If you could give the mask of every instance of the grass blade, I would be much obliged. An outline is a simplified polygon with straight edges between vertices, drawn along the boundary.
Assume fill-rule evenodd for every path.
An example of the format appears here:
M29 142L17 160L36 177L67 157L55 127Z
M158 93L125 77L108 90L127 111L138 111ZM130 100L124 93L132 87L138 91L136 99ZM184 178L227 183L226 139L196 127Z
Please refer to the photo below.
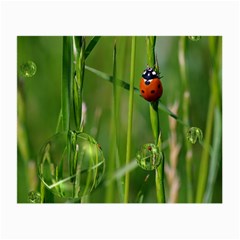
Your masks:
M102 37L98 36L96 36L92 38L85 51L85 60L87 58L96 45L100 39Z
M200 166L199 171L198 184L196 196L196 202L199 203L203 202L203 198L205 193L207 180L208 176L209 166L209 162L210 158L209 157L211 142L214 120L214 113L218 103L218 105L219 105L217 93L218 93L218 72L219 74L218 66L218 62L215 60L220 58L215 56L221 53L216 51L220 48L219 40L218 42L219 37L210 37L209 40L210 46L210 50L212 61L212 70L210 73L211 93L209 103L207 119L206 129L203 152L202 153Z
M129 100L128 119L127 139L126 158L126 165L130 162L131 152L131 143L132 127L133 107L134 87L134 79L135 59L136 41L136 37L132 37L132 43L131 62L130 82L130 91ZM124 203L128 203L129 199L129 189L130 175L128 171L125 176L125 186L124 199Z
M105 80L109 81L109 82L113 83L113 76L111 76L107 74L96 69L92 68L88 66L85 66L86 69L91 72ZM127 90L131 89L130 88L130 85L126 82L119 79L116 80L117 84ZM134 86L134 91L139 94L139 89L135 87Z
M109 157L108 176L110 179L111 177L111 176L114 171L116 155L117 150L116 147L116 127L115 123L116 107L116 43L114 44L113 53L113 108L111 122L111 141ZM106 201L107 203L111 203L113 202L114 184L115 183L114 181L110 182L110 183L107 188L106 195Z
M70 37L64 36L63 39L63 46L62 65L62 90L61 88L62 94L61 102L62 108L61 106L62 112L63 130L67 131L69 129L70 117L70 83L72 75L72 38Z
M214 185L216 180L218 168L219 166L219 157L221 145L222 135L222 129L221 124L222 126L221 119L221 114L219 109L217 107L215 111L214 126L213 145L210 163L209 173L207 186L206 191L204 198L204 202L210 203L212 201L212 197L214 189Z
M75 54L76 68L76 74L74 78L73 85L73 104L75 123L76 127L79 132L81 129L82 109L82 92L84 79L85 61L85 38L83 37L75 37L74 40L74 49L76 50Z
M190 95L187 76L186 59L186 37L184 36L180 37L179 41L178 54L179 63L181 80L184 92L183 93L182 105L183 117L183 121L187 123L189 123L189 113ZM192 172L192 166L193 168L192 159L192 154L193 156L192 149L192 145L189 141L185 141L186 154L185 155L185 165L187 181L187 201L190 203L194 202L193 201L193 191ZM184 126L183 129L185 135L188 130L188 126Z

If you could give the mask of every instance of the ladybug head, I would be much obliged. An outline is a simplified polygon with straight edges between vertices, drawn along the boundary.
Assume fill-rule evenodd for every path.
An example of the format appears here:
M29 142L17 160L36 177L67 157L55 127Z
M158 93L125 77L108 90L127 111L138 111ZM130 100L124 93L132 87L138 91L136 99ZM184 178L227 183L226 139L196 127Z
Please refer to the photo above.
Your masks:
M149 68L146 68L142 74L142 77L147 80L153 79L155 78L159 78L158 74L156 72L153 68L147 67Z

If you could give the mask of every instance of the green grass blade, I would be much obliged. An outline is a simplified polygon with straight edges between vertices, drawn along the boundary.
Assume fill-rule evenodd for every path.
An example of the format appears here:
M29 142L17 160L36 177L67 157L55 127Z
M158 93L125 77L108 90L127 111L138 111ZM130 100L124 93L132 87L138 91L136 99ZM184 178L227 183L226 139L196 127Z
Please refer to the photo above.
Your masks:
M119 180L120 179L124 176L129 172L133 171L134 169L138 167L138 165L136 159L133 160L127 164L120 168L116 170L112 176L107 180L105 180L105 184L107 185L110 184L111 181Z
M114 44L113 53L113 108L111 120L111 134L110 139L111 137L110 143L111 141L110 148L109 158L108 171L108 177L111 178L111 176L114 171L115 166L116 150L116 127L115 123L116 101L116 43ZM113 202L114 194L114 182L111 182L108 186L106 192L106 202L109 203Z
M150 67L154 68L155 66L155 48L156 40L156 36L147 36L146 39L147 49L148 65Z
M75 124L78 131L81 131L82 106L82 92L84 79L85 65L85 37L74 37L74 41L75 57L76 65L75 70L76 68L76 74L74 78L73 85L73 104L74 114Z
M131 137L132 133L132 123L133 111L133 107L134 87L134 79L135 59L136 41L136 37L132 37L132 43L131 62L130 82L129 107L128 112L128 120L127 139L126 158L126 165L130 162L131 152L131 141L132 141ZM129 201L129 191L130 175L128 171L125 176L125 186L124 199L124 203L128 203Z
M63 130L67 131L69 129L70 119L70 83L72 75L72 38L70 37L65 37L67 36L63 37L63 46L62 65L62 87L61 91L62 91L61 102L62 108L61 106L62 112Z
M218 168L219 168L219 157L221 145L222 135L222 131L221 114L219 109L217 107L215 111L214 124L213 143L213 145L210 163L209 173L207 186L206 191L204 198L204 202L210 203L212 201L212 197L214 189L214 185L216 180Z
M63 130L61 129L62 123L62 112L61 108L59 114L58 118L57 125L55 133L57 133Z
M155 171L155 178L156 188L157 202L160 203L165 203L165 196L164 179L164 158L163 156L161 163L157 168Z
M209 170L209 166L211 147L212 135L214 120L214 114L216 107L220 104L218 101L218 95L217 97L219 85L218 84L219 64L217 60L217 59L221 59L217 56L220 54L220 49L218 52L217 50L222 47L221 46L218 41L219 37L209 37L209 49L211 54L212 64L212 70L210 73L210 78L209 78L211 86L211 93L209 103L208 111L205 137L203 145L204 145L203 151L202 153L198 179L198 184L196 196L196 202L199 203L203 202L204 195L206 190L206 185L208 177Z
M187 76L186 55L186 39L187 39L184 35L182 38L181 36L179 40L178 55L180 72L181 80L184 92L183 93L182 105L183 117L183 121L187 123L188 125L189 121L189 112L190 96L188 80ZM192 144L188 141L184 140L186 150L185 159L185 165L187 181L187 201L190 203L194 202L193 201L193 192L192 171ZM184 126L183 128L184 136L188 130L189 126Z
M87 47L85 51L85 59L87 59L87 58L96 45L100 39L102 37L98 36L96 36L92 38Z
M110 82L113 83L113 76L111 76L107 74L96 69L92 68L88 66L85 66L85 68L89 71L93 73L99 77L101 77L101 78ZM130 85L126 82L119 79L116 80L117 84L127 90L131 89L130 88ZM139 94L139 89L135 87L134 86L134 91Z
M158 140L160 131L159 121L158 106L158 101L154 102L153 101L150 105L150 117L152 128L154 138L155 142L155 146L156 145L158 144Z
M115 161L116 169L120 167L120 161L119 150L118 146L119 142L118 141L120 133L119 129L120 123L119 121L120 117L120 113L119 109L120 103L120 90L117 75L117 54L116 56L117 51L116 47L116 43L115 41L114 50L114 56L113 63L114 61L113 68L113 114L114 115L113 118L114 135L115 153ZM123 182L122 179L117 179L117 184L119 196L119 201L122 202L124 201L124 192L122 182Z

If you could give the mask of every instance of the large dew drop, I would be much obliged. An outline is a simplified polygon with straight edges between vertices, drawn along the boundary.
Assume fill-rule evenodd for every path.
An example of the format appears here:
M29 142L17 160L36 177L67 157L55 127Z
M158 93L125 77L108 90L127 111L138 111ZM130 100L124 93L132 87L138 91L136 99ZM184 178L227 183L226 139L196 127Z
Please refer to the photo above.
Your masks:
M40 203L41 201L41 196L39 192L34 191L30 191L28 194L28 198L30 203Z
M37 68L36 64L32 61L29 61L25 63L20 66L20 74L22 77L26 77L28 78L32 77L36 74Z
M98 186L103 176L105 168L105 161L102 150L95 140L87 134L70 131L68 132L59 133L55 135L42 146L38 160L38 166L39 176L41 180L52 193L60 197L71 198L80 198L83 196L87 195Z
M163 157L162 152L160 152L158 147L156 145L149 143L144 145L143 145L139 151L138 150L137 157L136 155L138 165L145 170L153 170L157 168L160 164Z
M195 144L197 141L197 139L200 143L203 139L203 134L201 129L196 127L192 127L188 130L187 135L187 139L190 143Z

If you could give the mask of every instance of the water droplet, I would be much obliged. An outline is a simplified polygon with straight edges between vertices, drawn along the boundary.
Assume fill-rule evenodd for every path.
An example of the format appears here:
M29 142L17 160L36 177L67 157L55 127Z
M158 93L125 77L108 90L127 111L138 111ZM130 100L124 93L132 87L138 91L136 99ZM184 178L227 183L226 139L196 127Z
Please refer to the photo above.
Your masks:
M29 61L25 63L20 66L20 72L21 76L29 78L34 76L36 74L37 68L36 64L32 61Z
M201 38L201 36L189 36L188 38L193 41L199 41Z
M28 198L30 203L40 203L41 201L41 196L39 192L34 191L30 191L28 194Z
M162 152L160 152L158 147L156 145L149 143L144 145L143 145L139 151L138 150L137 157L136 155L138 165L145 170L153 170L157 168L161 162L161 161L163 157Z
M81 133L72 131L59 133L50 138L42 147L38 159L38 166L39 176L41 180L50 191L57 196L69 198L79 198L88 194L98 186L103 176L105 168L105 160L102 152L94 138L85 133Z
M188 130L187 135L187 139L190 143L195 144L197 141L197 139L200 143L203 139L203 134L201 129L196 127L192 127Z

